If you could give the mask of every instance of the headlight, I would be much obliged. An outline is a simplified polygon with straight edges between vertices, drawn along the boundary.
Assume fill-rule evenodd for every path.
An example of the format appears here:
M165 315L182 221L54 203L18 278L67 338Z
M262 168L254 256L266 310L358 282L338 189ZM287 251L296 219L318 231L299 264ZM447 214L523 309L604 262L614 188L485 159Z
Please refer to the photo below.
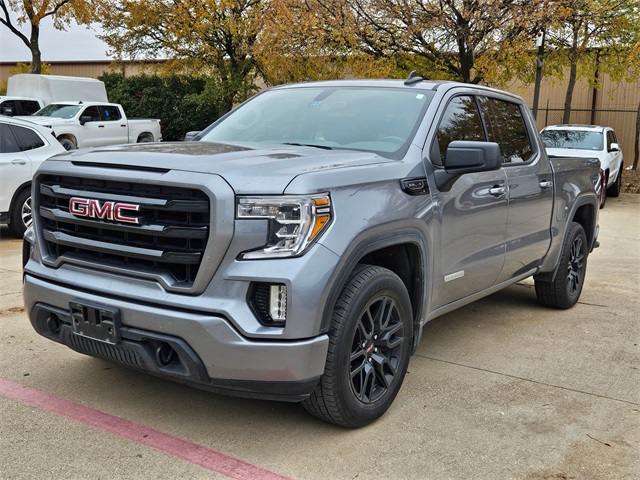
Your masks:
M331 220L331 209L330 198L327 194L316 196L245 197L239 197L237 201L237 219L269 219L269 232L268 243L260 249L243 253L241 258L246 259L271 258L291 257L301 255L312 242L319 237L329 224Z

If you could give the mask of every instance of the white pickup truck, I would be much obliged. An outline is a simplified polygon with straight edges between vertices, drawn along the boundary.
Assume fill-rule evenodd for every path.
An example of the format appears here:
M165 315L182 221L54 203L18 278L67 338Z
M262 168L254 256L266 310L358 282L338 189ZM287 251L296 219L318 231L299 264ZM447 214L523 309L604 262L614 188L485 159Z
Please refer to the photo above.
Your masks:
M59 142L68 150L79 148L132 143L162 141L161 128L161 121L157 119L128 119L121 105L103 102L81 102L63 102L51 103L31 116L23 118L32 122L49 127L53 129Z

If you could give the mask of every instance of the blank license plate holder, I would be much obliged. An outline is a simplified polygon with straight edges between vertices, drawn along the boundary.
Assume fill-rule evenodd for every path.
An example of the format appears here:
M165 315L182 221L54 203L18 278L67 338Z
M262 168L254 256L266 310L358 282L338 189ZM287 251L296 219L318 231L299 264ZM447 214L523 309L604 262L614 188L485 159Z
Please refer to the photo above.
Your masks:
M75 334L102 342L114 345L120 343L121 339L120 332L121 329L120 312L118 308L102 305L89 303L84 301L72 300L69 304L69 308L72 321L72 329Z

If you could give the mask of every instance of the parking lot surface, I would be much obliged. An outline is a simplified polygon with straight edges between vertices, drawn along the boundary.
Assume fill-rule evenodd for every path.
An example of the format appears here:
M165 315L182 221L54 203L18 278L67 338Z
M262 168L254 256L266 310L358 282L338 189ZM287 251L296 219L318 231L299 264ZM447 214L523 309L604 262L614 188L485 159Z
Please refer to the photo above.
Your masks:
M35 334L21 305L21 240L12 238L5 227L0 232L0 479L224 479L524 479L640 479L640 195L625 194L609 201L600 213L600 246L589 258L586 283L579 304L567 312L538 306L530 279L427 324L418 353L412 357L403 387L388 413L377 422L360 430L345 430L313 419L299 405L224 397L166 381L76 353Z

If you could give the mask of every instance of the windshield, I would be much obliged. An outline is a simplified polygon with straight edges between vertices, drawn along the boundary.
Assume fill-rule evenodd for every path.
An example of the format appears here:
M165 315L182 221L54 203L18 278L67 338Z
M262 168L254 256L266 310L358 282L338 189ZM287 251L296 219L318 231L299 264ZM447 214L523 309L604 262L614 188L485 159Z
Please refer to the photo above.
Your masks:
M231 143L257 142L290 145L305 145L328 149L348 149L372 151L383 154L391 154L404 148L412 138L422 114L433 96L433 92L391 88L322 87L301 87L278 90L270 90L258 95L203 132L200 141Z
M544 143L547 148L561 148L587 150L602 150L603 146L603 134L600 132L573 130L554 130L544 130L541 134Z
M50 104L40 110L33 115L38 116L45 116L66 119L70 119L74 117L79 111L83 107L80 105L66 105Z

